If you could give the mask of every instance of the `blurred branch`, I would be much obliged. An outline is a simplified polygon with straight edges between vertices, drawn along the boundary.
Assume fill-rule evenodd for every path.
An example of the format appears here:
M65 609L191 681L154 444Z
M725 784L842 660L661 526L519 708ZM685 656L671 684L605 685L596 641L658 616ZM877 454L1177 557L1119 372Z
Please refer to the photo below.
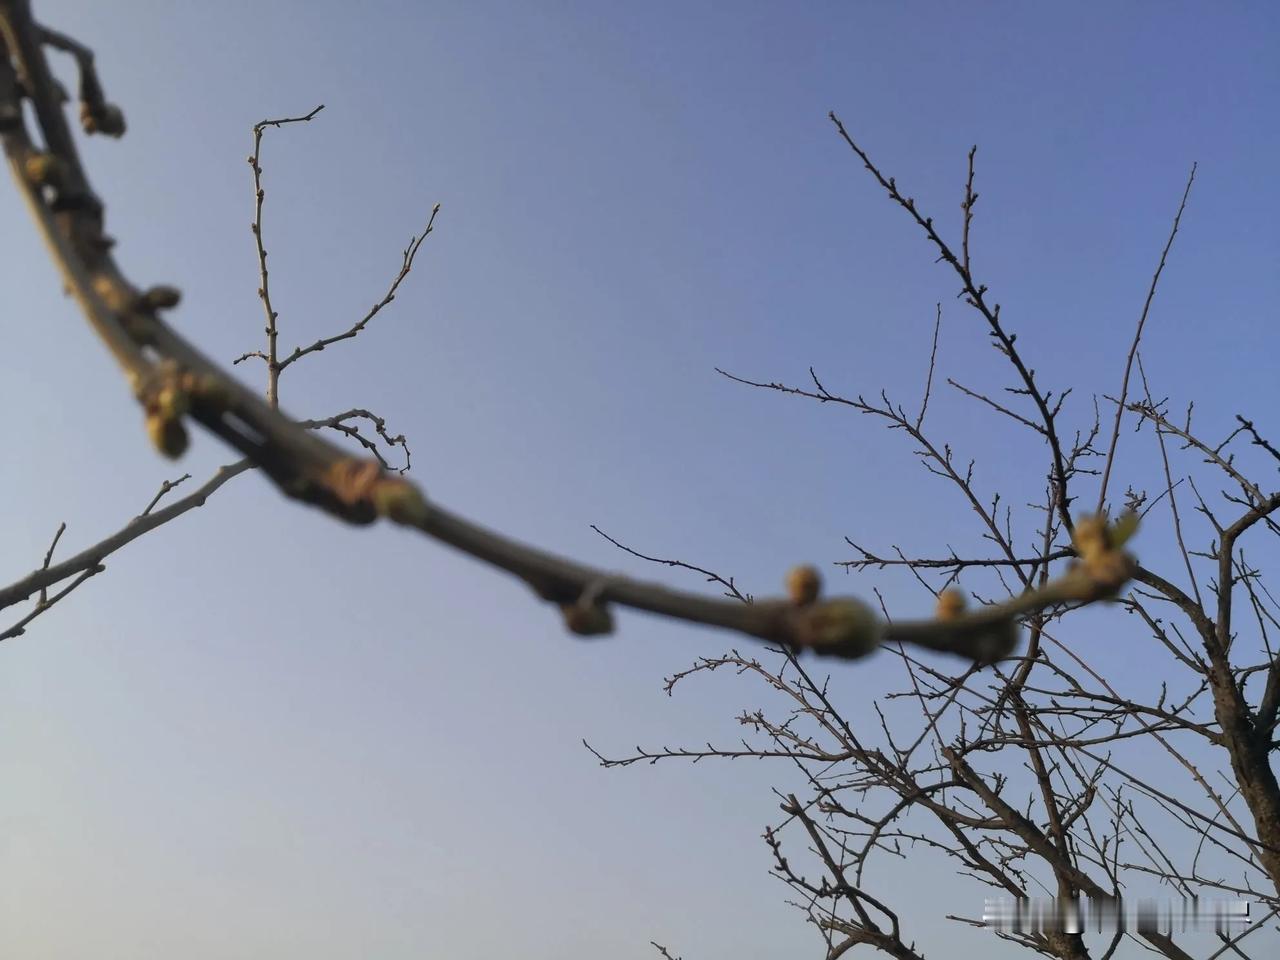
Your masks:
M418 488L401 477L388 475L378 460L359 460L293 422L210 362L160 318L160 311L176 307L181 295L168 285L139 290L119 271L103 228L103 208L85 177L43 50L49 36L33 21L28 0L0 0L0 27L5 49L0 61L0 132L14 177L48 243L54 259L92 326L117 358L146 413L148 431L160 451L178 457L188 444L184 421L193 420L227 442L270 477L282 492L355 524L387 517L524 579L538 595L560 607L570 630L587 636L611 631L610 603L737 631L792 648L849 658L863 657L884 640L908 642L986 662L1007 654L1017 640L1013 618L1067 598L1086 601L1112 595L1124 582L1123 562L1100 578L1076 573L1049 589L949 622L898 622L886 628L863 602L843 597L800 604L779 600L744 605L621 578L526 545L479 526L428 502ZM123 125L100 123L107 111L96 76L86 78L82 61L83 123L87 132L123 133ZM1034 389L1034 384L978 290L966 281L971 300L990 317L994 333ZM1066 511L1065 470L1045 397L1032 390L1046 418ZM28 134L20 102L25 96L34 105L45 148L38 148ZM355 336L376 310L336 339ZM407 267L423 238L417 238L404 255Z

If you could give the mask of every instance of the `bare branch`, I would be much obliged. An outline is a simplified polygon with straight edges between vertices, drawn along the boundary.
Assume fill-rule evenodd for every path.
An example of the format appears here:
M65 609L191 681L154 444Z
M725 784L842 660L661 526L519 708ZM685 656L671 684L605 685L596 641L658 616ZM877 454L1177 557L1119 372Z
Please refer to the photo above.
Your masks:
M626 546L604 532L596 525L592 524L591 529L615 546L627 553L644 560L662 565L690 570L706 577L707 581L716 583L725 588L725 596L750 604L753 599L750 594L744 593L735 585L733 576L726 578L712 571L681 561L648 556Z
M252 467L251 463L245 460L221 468L202 486L191 494L161 509L139 515L114 534L60 563L51 565L47 563L21 580L0 589L0 609L19 603L61 581L89 570L98 570L105 558L143 535L192 509L203 505L209 496L229 480Z
M914 200L900 193L894 178L885 176L865 152L852 138L833 111L829 117L841 137L860 159L865 167L888 193L891 199L904 209L924 231L944 261L952 267L962 283L961 295L986 321L996 347L1013 365L1023 385L1020 391L1030 398L1037 409L1052 456L1052 477L1057 492L1056 503L1064 528L1069 532L1072 528L1066 461L1056 429L1056 411L1050 408L1048 395L1041 391L1034 378L1034 371L1027 367L1015 346L1016 334L1007 334L1000 319L1000 305L989 306L985 300L986 286L976 283L970 271L967 244L970 208L977 195L972 192L972 150L970 154L970 175L966 190L965 210L966 215L964 259L957 258L950 247L935 230L932 218L923 216L916 208Z
M241 356L236 363L253 356L264 357L268 367L268 382L267 399L272 408L279 407L278 378L283 365L277 360L278 316L271 302L266 248L264 244L262 215L265 191L262 185L261 148L263 133L267 127L277 128L289 124L310 122L325 106L321 103L309 113L302 116L260 121L253 126L253 151L247 159L252 169L255 195L255 216L250 228L254 236L259 265L260 283L257 293L262 302L266 318L267 355L255 352Z
M1026 598L951 622L895 623L886 630L863 602L839 598L801 605L779 600L745 606L618 578L490 532L427 502L419 489L402 478L388 476L376 460L358 461L283 416L271 402L264 403L204 357L160 319L157 311L175 306L180 296L172 287L155 287L141 294L123 277L102 237L102 206L90 189L66 125L36 29L25 4L0 3L0 20L12 59L24 73L24 93L33 100L47 153L36 148L27 132L9 59L0 61L0 113L13 120L3 126L3 145L19 186L84 312L125 370L147 413L148 428L160 449L174 457L187 446L184 418L189 416L242 452L286 493L356 524L387 516L528 581L538 595L560 606L570 630L589 635L611 631L610 603L737 631L794 649L812 649L842 657L861 657L875 649L883 638L923 645L985 662L1006 654L1017 638L1010 618L1029 612ZM1054 586L1049 602L1095 599L1111 595L1123 582L1123 563L1101 579L1083 573ZM1012 351L1012 343L992 314L993 334ZM303 117L260 123L254 137L265 127ZM975 289L971 297L982 310L982 294ZM273 330L275 312L266 305ZM1042 396L1036 400L1051 419Z
M1203 602L1183 536L1181 520L1178 510L1173 479L1163 433L1157 425L1155 431L1160 449L1166 482L1166 493L1168 494L1173 521L1175 535L1188 577L1191 589L1197 604L1203 607ZM1140 356L1135 349L1130 356L1131 360L1136 358L1147 406L1153 406L1150 390ZM1125 388L1127 388L1129 370L1126 366ZM1117 406L1117 417L1123 407ZM1163 256L1160 266L1163 267ZM1135 337L1135 348L1138 340ZM1188 181L1188 190L1191 185ZM1113 452L1114 450L1114 437L1113 439ZM1171 234L1170 243L1173 239Z
M1119 400L1117 404L1111 439L1106 456L1096 512L1102 513L1105 506L1108 483L1115 457L1122 417L1127 399L1130 375L1147 318L1169 253L1173 245L1194 179L1197 167L1193 164L1168 237L1151 280L1143 307L1137 323L1133 340L1126 359Z
M51 562L53 554L59 541L66 529L66 525L63 521L59 526L44 557L43 563L41 569L47 571ZM43 586L40 591L40 596L37 603L38 607L43 607L47 605L47 589Z
M400 269L383 298L372 306L367 313L347 330L339 334L318 340L306 347L298 347L287 357L278 364L281 371L296 361L312 353L322 351L327 347L339 342L356 337L381 310L393 301L400 285L410 272L419 249L426 237L432 233L435 219L441 207L437 203L433 208L428 222L422 234L410 238L409 244L402 253L402 263Z
M930 396L936 360L940 326L942 314L940 302L936 306L936 316L925 388L920 411L915 422L915 427L917 431L921 428L927 409Z

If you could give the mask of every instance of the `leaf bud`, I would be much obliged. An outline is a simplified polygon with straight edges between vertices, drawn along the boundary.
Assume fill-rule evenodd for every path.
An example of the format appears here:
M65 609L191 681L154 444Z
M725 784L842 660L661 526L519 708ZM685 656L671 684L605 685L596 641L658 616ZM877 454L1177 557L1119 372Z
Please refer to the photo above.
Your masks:
M798 606L805 606L814 602L820 594L821 588L821 576L813 566L807 565L800 565L791 569L786 576L785 585L788 596L792 603Z
M950 622L959 618L963 612L966 604L964 595L958 590L949 588L942 591L938 594L935 616L940 622Z

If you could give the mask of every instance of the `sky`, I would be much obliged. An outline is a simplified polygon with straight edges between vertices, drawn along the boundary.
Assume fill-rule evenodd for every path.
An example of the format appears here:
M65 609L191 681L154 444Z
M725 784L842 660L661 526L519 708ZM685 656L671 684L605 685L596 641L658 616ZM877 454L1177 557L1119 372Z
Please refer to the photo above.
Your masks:
M913 459L909 442L866 417L732 384L714 371L801 384L812 366L831 390L920 402L937 302L944 310L929 427L976 463L977 484L1017 505L1039 495L1044 448L941 383L1004 384L1008 373L922 237L873 183L825 117L830 110L952 238L957 234L968 147L978 144L974 263L1042 383L1075 389L1063 415L1087 427L1094 395L1115 394L1147 286L1193 161L1197 180L1143 342L1153 392L1223 436L1239 411L1265 422L1275 413L1276 236L1280 11L1271 4L265 2L100 4L46 0L36 15L93 47L108 96L126 111L128 135L82 147L125 272L139 284L174 283L185 296L172 322L207 354L226 362L262 343L248 154L254 121L325 108L312 123L268 132L262 157L273 295L286 348L345 329L381 296L435 202L442 210L401 293L359 338L294 366L281 380L282 407L301 418L366 406L410 439L414 475L433 499L481 523L584 561L696 590L700 579L625 556L591 530L592 523L637 550L709 567L763 597L797 561L829 568L832 587L923 616L931 601L910 579L828 567L852 554L844 539L924 553L983 546L974 515ZM614 638L579 642L517 582L400 529L341 527L246 474L191 513L113 556L107 570L0 650L0 956L33 960L263 957L647 957L654 939L688 960L820 955L820 943L786 899L761 836L794 772L760 762L601 768L587 750L737 741L736 715L768 700L748 678L717 674L667 698L663 677L746 640L622 611ZM14 188L0 188L0 313L4 318L0 489L10 504L0 548L0 583L36 568L61 521L65 556L125 524L168 478L205 477L235 456L207 435L176 465L152 452L126 384L61 287ZM994 937L941 918L980 911L984 888L956 881L945 863L887 867L885 884L928 956L996 957ZM1151 690L1150 650L1113 614L1076 640L1133 690ZM828 668L856 723L902 673L888 656ZM1112 489L1163 487L1150 431L1123 436ZM1144 560L1170 547L1158 530L1142 543Z

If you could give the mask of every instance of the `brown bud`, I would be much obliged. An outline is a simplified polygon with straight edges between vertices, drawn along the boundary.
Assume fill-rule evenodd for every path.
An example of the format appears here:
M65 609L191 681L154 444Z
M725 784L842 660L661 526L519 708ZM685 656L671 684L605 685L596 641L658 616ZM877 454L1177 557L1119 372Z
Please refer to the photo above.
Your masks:
M1085 516L1077 519L1073 533L1073 544L1078 555L1086 562L1092 558L1106 552L1109 547L1105 519L1100 516Z
M122 110L114 104L102 103L95 105L82 101L80 109L80 121L85 132L90 135L99 133L113 137L120 137L125 133L126 125Z
M785 584L788 595L792 603L798 606L803 606L813 603L819 595L821 590L821 576L814 567L807 565L801 565L793 568L787 574Z
M612 633L614 628L612 615L608 608L598 604L566 604L561 607L567 629L578 636L600 636Z
M1126 552L1119 550L1109 550L1084 558L1080 566L1095 583L1109 591L1117 590L1135 574L1135 562Z
M351 506L366 503L372 506L370 501L371 495L382 474L381 468L377 461L348 457L330 464L326 472L327 485L331 493L342 503Z
M952 621L960 617L964 610L966 602L964 596L958 589L945 589L938 595L935 615L938 620L944 622Z
M58 180L61 169L60 162L52 153L38 152L27 156L24 162L24 172L30 182L38 186L53 184Z
M181 292L175 287L167 285L156 285L144 292L141 298L141 304L147 309L166 309L176 307L181 300Z

